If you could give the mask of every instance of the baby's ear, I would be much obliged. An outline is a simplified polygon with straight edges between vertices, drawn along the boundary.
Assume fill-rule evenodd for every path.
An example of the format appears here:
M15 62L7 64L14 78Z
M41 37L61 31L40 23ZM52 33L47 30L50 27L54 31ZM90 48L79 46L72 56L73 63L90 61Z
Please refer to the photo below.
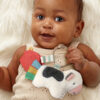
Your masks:
M84 21L82 20L80 21L78 21L76 25L75 34L74 32L74 37L77 38L81 35L84 25Z

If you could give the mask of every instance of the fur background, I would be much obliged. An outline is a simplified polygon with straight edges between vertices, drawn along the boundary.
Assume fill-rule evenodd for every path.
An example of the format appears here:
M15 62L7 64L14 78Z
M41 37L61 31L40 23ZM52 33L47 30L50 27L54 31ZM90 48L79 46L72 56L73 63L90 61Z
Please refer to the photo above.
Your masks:
M32 10L33 4L33 0L0 0L0 66L7 66L9 62L10 61L13 54L17 48L24 44L29 43L36 43L32 40L31 35L30 28L31 22ZM80 38L80 42L81 41L90 46L94 51L99 58L100 58L100 22L100 0L84 0L83 21L84 19L85 23L85 27ZM100 86L98 86L98 87L94 89L90 89L90 91L89 96L92 98L88 100L100 100L100 95L99 97L100 90ZM0 91L0 100L10 100L10 97L14 94L12 93L1 90Z

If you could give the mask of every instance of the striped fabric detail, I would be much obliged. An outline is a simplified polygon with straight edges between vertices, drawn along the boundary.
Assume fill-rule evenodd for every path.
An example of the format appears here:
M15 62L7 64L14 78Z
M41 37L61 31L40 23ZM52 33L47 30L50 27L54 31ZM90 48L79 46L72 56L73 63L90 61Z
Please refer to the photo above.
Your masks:
M52 55L48 55L50 56L43 56L39 59L41 59L41 63L45 63L54 62L54 56Z

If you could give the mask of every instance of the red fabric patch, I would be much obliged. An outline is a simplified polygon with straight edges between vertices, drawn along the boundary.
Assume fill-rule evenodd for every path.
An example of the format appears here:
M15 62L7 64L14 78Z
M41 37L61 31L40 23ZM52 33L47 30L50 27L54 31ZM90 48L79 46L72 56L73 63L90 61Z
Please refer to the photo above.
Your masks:
M28 50L27 52L26 50L20 59L20 62L25 71L27 72L29 68L32 64L34 60L36 60L41 64L40 58L41 56L37 53L31 50Z

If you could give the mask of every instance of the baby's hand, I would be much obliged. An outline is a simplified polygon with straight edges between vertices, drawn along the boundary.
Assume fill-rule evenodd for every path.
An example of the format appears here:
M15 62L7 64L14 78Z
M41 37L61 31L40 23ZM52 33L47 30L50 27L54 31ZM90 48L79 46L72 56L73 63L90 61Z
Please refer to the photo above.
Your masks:
M70 64L74 64L74 68L79 71L81 70L84 64L85 59L82 52L77 48L71 47L70 48L69 46L68 51L66 55L67 61L68 64L72 63Z

